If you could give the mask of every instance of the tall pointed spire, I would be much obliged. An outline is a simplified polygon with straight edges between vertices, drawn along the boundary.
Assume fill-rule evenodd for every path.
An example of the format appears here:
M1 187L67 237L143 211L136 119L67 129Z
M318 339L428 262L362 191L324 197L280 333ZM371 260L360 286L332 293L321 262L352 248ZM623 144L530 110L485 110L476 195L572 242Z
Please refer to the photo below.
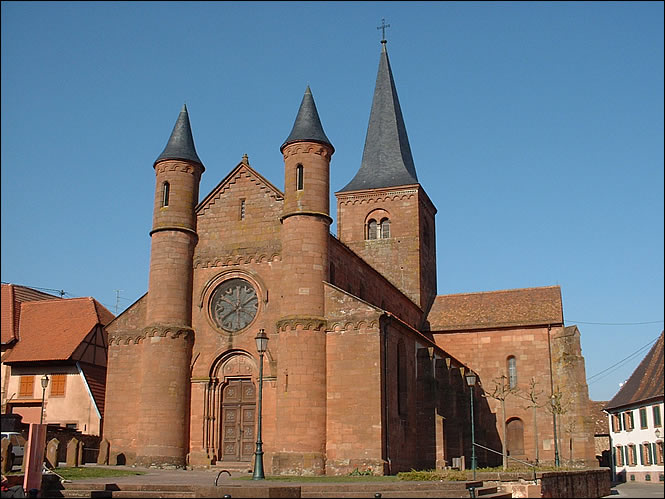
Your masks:
M375 89L362 160L360 169L350 183L345 186L340 192L407 185L418 183L415 167L391 69L384 39L381 41L382 47Z
M172 159L177 159L193 161L203 165L197 154L194 143L187 108L183 105L165 149L155 161L155 163L163 160Z
M317 109L309 86L308 84L304 95L294 124L290 134L280 148L280 152L288 144L296 142L311 141L326 144L333 147L326 135L321 124Z

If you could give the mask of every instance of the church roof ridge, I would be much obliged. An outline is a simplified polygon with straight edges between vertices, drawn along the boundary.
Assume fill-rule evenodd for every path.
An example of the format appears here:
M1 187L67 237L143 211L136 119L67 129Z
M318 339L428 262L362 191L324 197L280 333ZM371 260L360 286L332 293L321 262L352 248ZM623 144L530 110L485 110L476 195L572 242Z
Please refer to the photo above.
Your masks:
M419 184L410 146L385 43L382 42L382 46L374 93L361 164L356 176L339 192L414 184Z
M560 285L550 285L548 286L538 286L522 288L514 288L495 290L485 291L481 291L458 293L451 293L447 294L437 295L437 297L444 297L461 296L468 295L491 294L517 292L531 291L534 290L557 289L556 288L560 289Z
M184 103L179 114L166 146L160 155L155 161L155 165L162 160L177 159L197 162L202 166L204 166L198 155L195 148L187 107Z
M289 144L297 142L311 141L321 143L328 145L334 149L330 141L324 132L310 87L308 84L302 100L292 129L289 135L280 148L280 152Z

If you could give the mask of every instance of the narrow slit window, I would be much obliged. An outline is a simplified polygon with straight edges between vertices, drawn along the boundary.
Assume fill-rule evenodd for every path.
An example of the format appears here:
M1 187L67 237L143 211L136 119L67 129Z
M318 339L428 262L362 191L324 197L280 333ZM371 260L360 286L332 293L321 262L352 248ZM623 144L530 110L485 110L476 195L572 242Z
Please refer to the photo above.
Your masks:
M245 199L241 199L240 202L240 220L244 220L245 219L246 211L246 204Z
M508 373L509 383L509 388L515 388L517 385L517 374L516 359L514 356L510 356L507 360Z
M167 207L169 204L170 189L170 185L168 181L163 183L162 196L162 207Z
M304 172L303 165L299 164L298 164L296 168L296 172L297 190L303 190L304 186Z

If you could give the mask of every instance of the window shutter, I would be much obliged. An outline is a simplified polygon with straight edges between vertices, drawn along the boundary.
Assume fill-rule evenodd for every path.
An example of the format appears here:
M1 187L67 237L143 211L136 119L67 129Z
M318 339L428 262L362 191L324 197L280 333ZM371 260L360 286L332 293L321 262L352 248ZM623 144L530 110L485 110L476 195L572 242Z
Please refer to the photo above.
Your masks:
M640 463L638 464L643 465L647 464L643 461L645 461L644 450L644 446L643 444L639 444Z

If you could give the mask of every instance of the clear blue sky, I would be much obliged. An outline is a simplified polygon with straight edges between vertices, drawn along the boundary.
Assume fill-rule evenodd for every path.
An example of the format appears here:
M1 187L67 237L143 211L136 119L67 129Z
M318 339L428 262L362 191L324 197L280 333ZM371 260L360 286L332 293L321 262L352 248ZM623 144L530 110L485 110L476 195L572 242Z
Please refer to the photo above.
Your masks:
M183 103L187 103L198 154L207 168L201 183L201 199L247 154L253 167L283 190L283 164L279 147L290 131L306 85L310 84L324 128L336 149L331 168L331 190L339 190L353 177L360 163L380 53L380 19L386 18L389 55L420 182L437 207L438 293L443 294L554 285L561 285L566 325L579 324L588 377L619 363L589 384L592 399L609 400L648 350L620 363L656 338L663 328L663 2L601 2L305 2L1 2L1 125L2 281L66 291L66 296L93 296L113 311L121 311L147 291L154 178L153 163L164 147Z

